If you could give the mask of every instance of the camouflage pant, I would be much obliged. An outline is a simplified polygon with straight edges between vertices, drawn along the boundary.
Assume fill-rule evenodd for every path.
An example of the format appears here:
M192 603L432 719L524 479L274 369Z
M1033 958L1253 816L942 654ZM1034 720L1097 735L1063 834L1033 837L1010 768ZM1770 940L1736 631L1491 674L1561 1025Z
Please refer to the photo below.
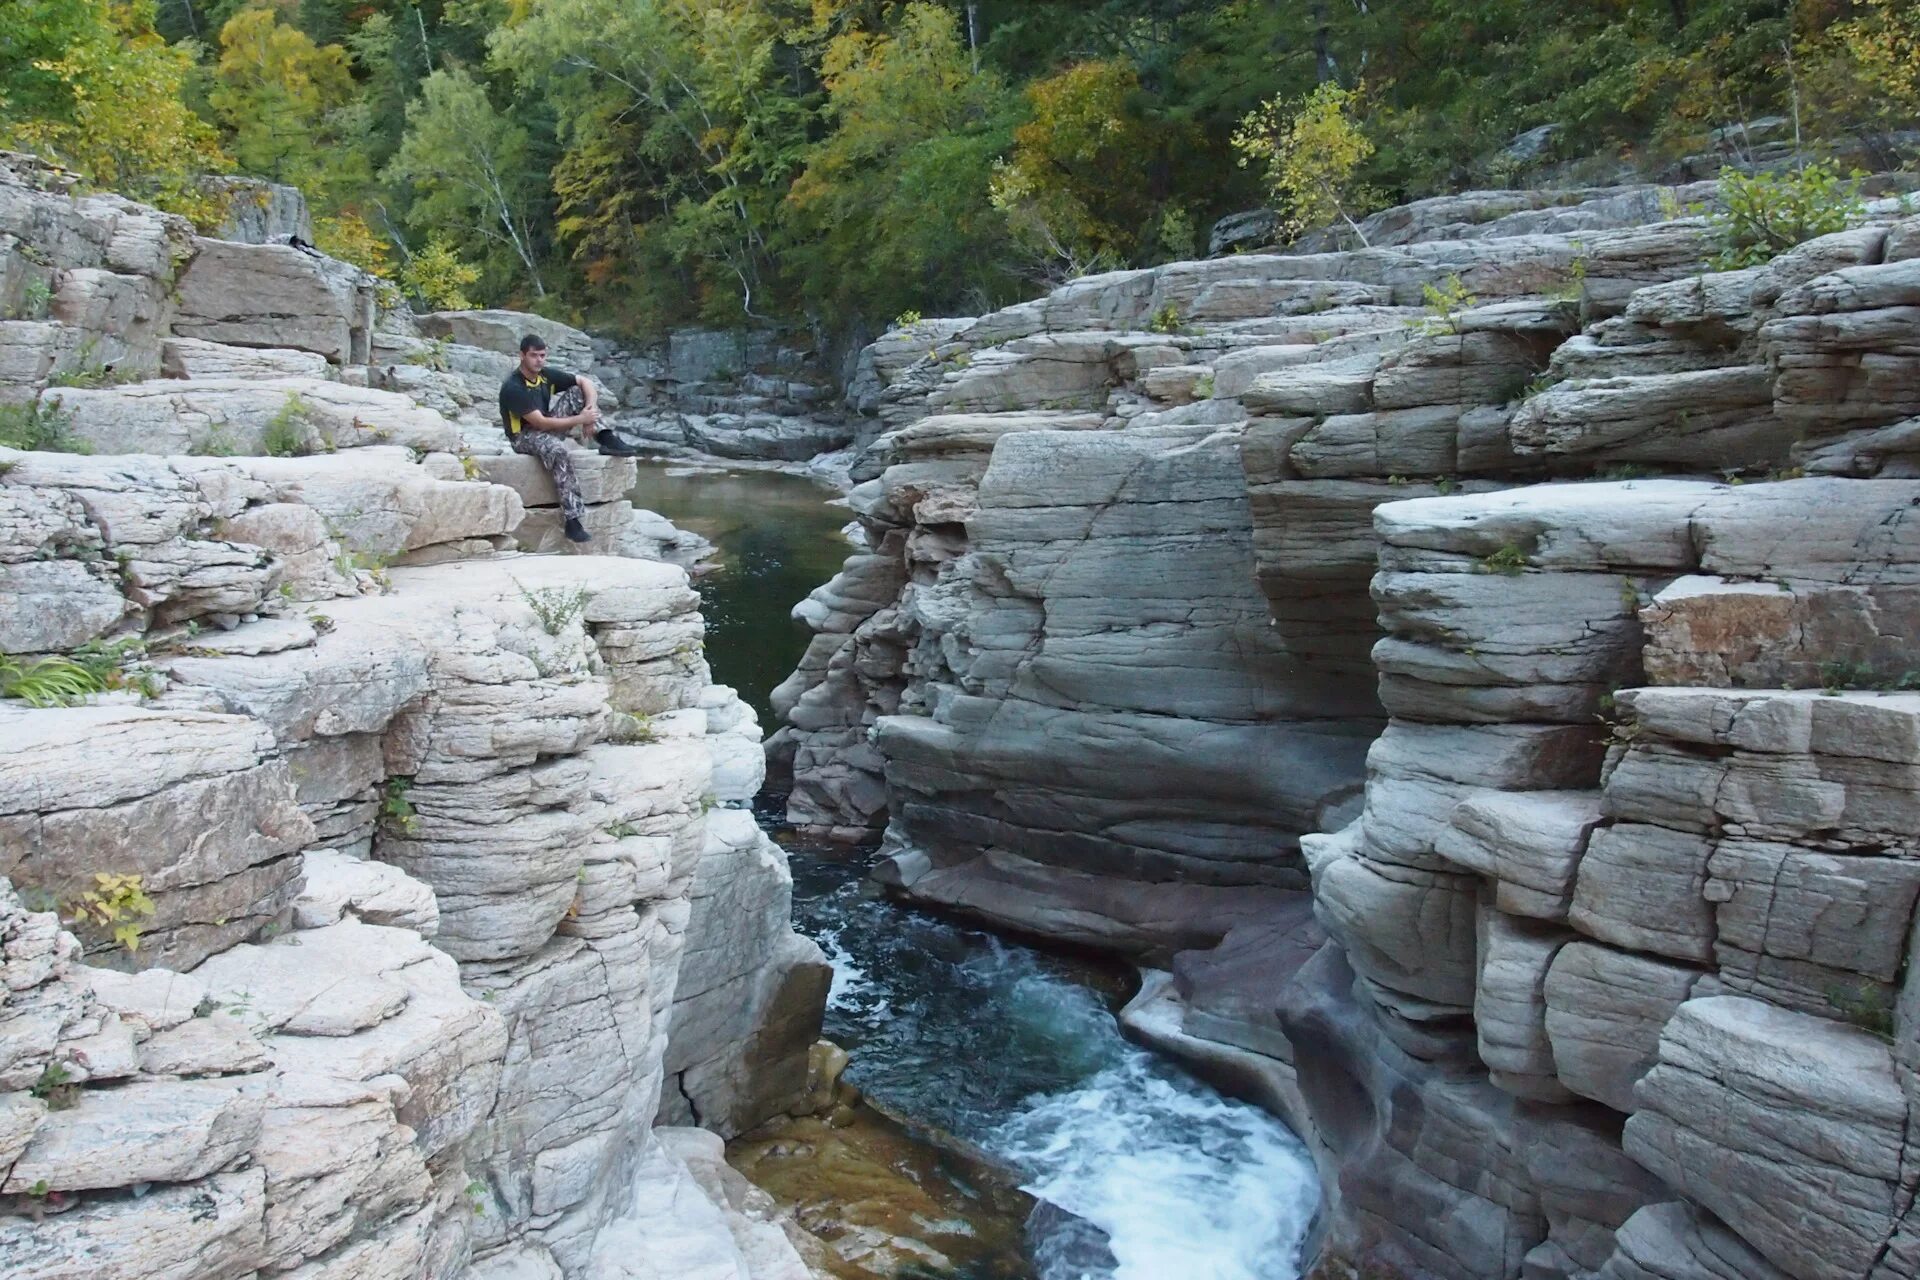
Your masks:
M535 431L529 427L521 430L511 441L514 452L536 458L546 470L560 496L563 518L582 519L585 508L571 460L570 432L563 433ZM584 407L584 395L576 386L554 398L547 412L550 417L568 417L580 413Z

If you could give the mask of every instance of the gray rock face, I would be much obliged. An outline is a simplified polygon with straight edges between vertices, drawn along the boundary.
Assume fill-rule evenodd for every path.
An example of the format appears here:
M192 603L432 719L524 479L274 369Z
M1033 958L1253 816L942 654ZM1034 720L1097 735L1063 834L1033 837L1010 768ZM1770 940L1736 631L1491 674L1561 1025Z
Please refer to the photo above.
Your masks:
M73 176L20 153L0 153L0 292L9 318L0 322L0 399L16 402L57 374L155 376L174 310L171 295L180 265L192 254L192 227L183 219L110 195L71 196Z
M303 193L295 186L252 179L227 177L207 179L204 184L227 198L227 216L215 234L219 239L252 244L267 244L295 236L310 243L313 238L312 217Z
M550 361L560 367L576 371L589 369L593 362L592 342L588 335L560 322L526 313L496 310L430 312L415 317L415 324L422 335L516 359L522 337L530 333L539 335L548 345ZM494 380L495 387L512 365L504 361Z
M1092 277L959 328L891 336L871 351L861 401L887 428L855 463L851 498L869 547L795 612L817 635L775 704L786 724L769 748L794 774L790 819L844 839L887 826L878 879L903 895L1159 965L1125 1015L1135 1032L1287 1117L1313 1145L1324 1175L1326 1252L1368 1274L1474 1280L1891 1280L1920 1266L1913 1194L1915 824L1913 502L1920 449L1909 334L1920 223L1891 207L1745 271L1703 275L1705 220L1665 218L1655 187L1604 192L1472 194L1375 216L1368 250L1335 242ZM1475 300L1428 309L1421 288L1456 275Z
M317 353L336 366L367 363L370 356L375 303L372 277L346 264L282 244L242 244L223 240L195 239L193 259L179 277L179 301L173 321L174 335L242 346L289 348Z
M59 272L49 316L0 324L0 397L59 399L97 455L0 451L0 655L62 655L100 640L124 667L115 690L67 707L0 701L0 1273L34 1280L101 1275L177 1280L283 1274L308 1280L456 1280L464 1276L704 1275L801 1280L807 1273L773 1210L722 1169L716 1140L654 1137L669 1066L716 1127L755 1126L803 1091L827 976L817 950L791 932L785 857L736 809L707 825L708 796L743 802L761 781L757 725L701 660L698 599L661 550L697 556L700 544L623 501L631 463L592 469L605 543L646 558L518 556L555 498L539 476L465 456L462 428L408 395L368 388L373 282L288 246L190 240L175 221L111 197L68 198L47 171L0 159L0 298L18 300ZM46 389L50 374L102 358L149 377L168 380ZM471 409L465 371L421 366L437 408ZM469 339L524 320L503 312L471 320ZM383 318L393 350L415 342L404 314ZM279 456L290 424L303 433L315 456ZM176 324L168 289L190 256ZM493 353L447 344L469 366Z

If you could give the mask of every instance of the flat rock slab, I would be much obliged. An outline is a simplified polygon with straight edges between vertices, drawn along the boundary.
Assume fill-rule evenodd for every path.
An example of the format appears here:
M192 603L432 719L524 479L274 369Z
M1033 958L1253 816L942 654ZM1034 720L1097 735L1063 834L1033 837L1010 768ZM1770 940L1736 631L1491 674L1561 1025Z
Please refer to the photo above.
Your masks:
M256 1076L236 1080L138 1081L113 1087L82 1089L73 1108L49 1113L41 1122L26 1152L15 1162L0 1190L17 1195L44 1182L48 1190L67 1191L120 1187L142 1182L187 1182L215 1172L247 1152L258 1137L266 1100L266 1077Z

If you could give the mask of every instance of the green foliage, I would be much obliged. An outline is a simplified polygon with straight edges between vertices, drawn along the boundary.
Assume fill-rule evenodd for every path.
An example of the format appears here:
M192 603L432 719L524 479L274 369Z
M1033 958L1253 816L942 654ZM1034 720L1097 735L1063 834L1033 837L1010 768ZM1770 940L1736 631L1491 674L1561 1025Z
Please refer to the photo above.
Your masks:
M221 25L209 103L228 132L233 155L246 170L274 180L298 184L318 196L323 194L332 175L330 162L338 155L332 120L353 98L355 89L346 50L337 44L319 45L306 32L281 20L280 10L270 6L243 8Z
M1214 218L1272 199L1290 237L1320 224L1349 225L1375 203L1527 179L1535 164L1587 164L1564 174L1572 186L1629 163L1653 170L1716 147L1750 163L1752 145L1708 130L1775 113L1890 168L1893 136L1920 112L1920 8L1904 0L1704 0L1561 4L1546 22L1530 0L1401 0L1393 4L1274 4L1234 0L314 0L12 0L0 5L0 142L40 150L80 171L90 186L123 190L210 223L225 211L196 175L237 169L301 184L315 208L315 238L328 252L384 273L421 306L520 305L633 330L766 319L870 331L899 313L973 314L1031 293L1034 282L1194 255ZM1504 151L1513 135L1549 122L1558 127L1537 159Z
M1355 221L1356 214L1363 214L1380 199L1360 179L1361 167L1375 148L1354 118L1364 95L1326 80L1300 100L1271 99L1243 119L1232 140L1242 166L1259 166L1279 219L1279 235L1289 241L1312 228L1340 219L1363 245L1367 242Z
M199 175L229 168L213 130L191 108L186 95L194 67L193 50L169 44L153 30L152 0L15 0L0 8L0 143L38 151L79 172L91 186L124 193L185 215L209 229L219 221L221 206L200 188Z
M1838 985L1829 988L1826 993L1829 1002L1847 1022L1883 1040L1892 1041L1896 1027L1894 1008L1886 987L1863 978L1850 987Z
M314 452L315 447L310 405L296 392L288 392L283 404L269 419L261 430L261 446L266 456L279 457L306 456Z
M1016 98L998 74L973 71L956 15L933 4L907 4L892 27L877 31L849 23L817 47L824 95L816 111L827 127L823 137L797 148L800 165L778 206L774 245L799 292L836 317L931 309L961 312L1015 293L1005 222L988 198L996 160L1011 143Z
M416 810L408 796L413 784L411 778L396 776L388 779L383 791L381 811L383 817L408 838L419 834L420 824Z
M623 712L615 712L610 715L605 735L607 741L624 745L652 743L658 740L657 732L649 716Z
M540 236L546 220L545 182L536 167L530 132L509 114L495 108L482 82L462 68L434 71L423 85L421 95L407 106L407 133L384 173L386 182L412 190L407 224L423 231L439 231L456 251L479 259L489 285L498 291L522 281L539 297L547 292L539 263L543 245Z
M1128 263L1144 245L1146 232L1157 223L1151 168L1171 142L1139 113L1141 85L1137 68L1122 57L1083 60L1026 87L1028 119L1014 130L1012 154L994 172L991 189L994 206L1005 214L1015 237L1042 267L1042 277L1073 276Z
M230 457L238 453L238 447L226 423L214 423L189 442L187 453L191 456Z
M1459 311L1473 307L1479 300L1468 290L1458 275L1450 275L1437 285L1431 282L1421 285L1427 315L1416 328L1420 333L1431 336L1458 334Z
M144 891L142 875L101 872L93 874L93 887L82 891L70 907L69 922L78 927L87 927L108 933L114 942L130 953L137 953L145 925L141 922L155 915L156 905Z
M514 580L523 600L535 614L545 632L551 636L557 636L583 614L594 594L587 588L568 589L553 587L531 590Z
M16 304L8 308L6 318L17 320L33 320L43 318L47 313L52 297L51 283L45 278L36 277L29 280L22 286L20 298Z
M76 704L93 694L105 691L107 684L86 666L65 658L47 657L29 661L15 656L0 654L0 698L17 699L41 708Z
M1820 663L1819 670L1821 688L1830 695L1845 690L1868 690L1886 692L1910 692L1920 688L1920 671L1906 670L1895 672L1882 671L1871 664L1854 660L1830 660Z
M1858 174L1844 178L1826 165L1815 163L1785 174L1724 172L1718 181L1721 208L1708 215L1721 246L1710 265L1716 270L1731 270L1758 265L1809 239L1846 229L1865 214Z
M133 690L148 698L158 694L158 675L144 664L146 653L145 643L136 635L113 640L94 639L72 651L68 659L87 673L88 677L106 691Z
M44 1102L50 1111L60 1111L69 1109L77 1104L79 1087L63 1063L49 1062L28 1090L31 1096Z
M455 249L443 235L429 235L426 246L415 253L401 272L401 282L408 294L433 310L465 310L475 307L468 293L481 279L481 269L462 260ZM437 367L445 369L443 343L441 364Z
M57 403L30 401L22 404L0 404L0 446L28 451L57 452L88 454L92 452L92 443L72 434L72 415Z
M1184 322L1177 306L1170 302L1157 309L1149 319L1148 327L1151 332L1170 335L1184 332Z
M446 338L426 339L424 348L410 351L403 357L403 363L420 366L443 372L450 369L450 356L451 340ZM472 462L471 455L462 454L463 464ZM471 473L467 478L475 478Z
M1507 543L1481 559L1479 565L1482 572L1500 574L1506 576L1517 576L1524 572L1528 562L1525 552L1517 544Z
M47 378L49 387L98 388L137 380L138 375L120 370L103 362L97 355L98 338L90 335L81 342L76 354L75 364L55 371Z

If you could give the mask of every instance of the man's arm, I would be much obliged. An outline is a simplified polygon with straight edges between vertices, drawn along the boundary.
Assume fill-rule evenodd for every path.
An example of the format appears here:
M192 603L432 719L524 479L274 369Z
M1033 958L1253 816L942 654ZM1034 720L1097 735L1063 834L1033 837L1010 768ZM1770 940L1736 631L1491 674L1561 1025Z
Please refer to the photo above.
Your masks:
M524 416L523 420L539 430L550 432L566 432L582 426L590 429L598 425L601 415L597 407L597 389L588 378L554 369L553 379L557 389L564 391L577 385L581 388L584 407L580 414L557 418L537 410Z
M564 433L582 425L589 425L598 420L598 411L589 407L580 414L563 417L551 417L537 410L527 412L522 417L523 425L539 431L551 433Z

